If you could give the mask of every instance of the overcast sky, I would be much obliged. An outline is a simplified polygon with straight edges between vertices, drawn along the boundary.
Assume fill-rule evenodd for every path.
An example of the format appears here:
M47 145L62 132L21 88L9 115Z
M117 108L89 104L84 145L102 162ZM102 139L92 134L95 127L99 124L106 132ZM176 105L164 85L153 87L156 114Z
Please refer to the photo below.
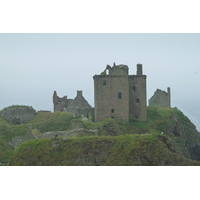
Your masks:
M147 77L147 101L154 93L157 88L167 91L167 86L171 88L172 107L177 107L184 112L194 118L196 125L200 121L198 117L200 108L200 40L200 34L150 34L142 33L114 34L110 33L104 34L79 34L69 34L7 34L0 33L0 67L1 71L0 88L0 109L12 105L29 105L38 110L53 110L52 96L55 89L59 97L66 95L70 98L75 98L77 90L82 90L84 96L93 107L94 105L94 95L93 76L102 72L108 64L112 66L114 61L117 65L122 64L128 65L129 69L129 74L136 74L136 65L140 62L143 66L143 72Z

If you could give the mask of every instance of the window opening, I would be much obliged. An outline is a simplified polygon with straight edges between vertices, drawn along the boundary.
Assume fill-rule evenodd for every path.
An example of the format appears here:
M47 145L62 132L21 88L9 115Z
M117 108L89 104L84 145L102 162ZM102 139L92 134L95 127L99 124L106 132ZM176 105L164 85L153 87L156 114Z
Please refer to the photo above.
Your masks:
M118 99L122 99L122 93L120 92L118 92Z
M134 86L133 85L133 90L136 91L136 87Z
M139 103L139 99L136 99L136 102Z
M111 112L114 113L114 109L111 109Z
M104 80L103 83L103 85L106 85L106 80Z

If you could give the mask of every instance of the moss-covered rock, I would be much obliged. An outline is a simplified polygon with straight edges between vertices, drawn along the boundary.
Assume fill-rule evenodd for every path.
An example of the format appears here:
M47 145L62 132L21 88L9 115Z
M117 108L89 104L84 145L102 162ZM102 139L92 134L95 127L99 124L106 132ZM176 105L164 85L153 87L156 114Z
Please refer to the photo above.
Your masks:
M165 136L161 136L157 134L143 134L139 135L127 135L112 137L113 136L93 137L88 137L65 139L58 138L50 139L39 139L26 142L19 146L11 158L9 165L44 166L57 166L61 165L68 166L140 166L163 166L168 165L172 166L195 165L200 165L200 162L190 160L184 157L169 140L171 140Z

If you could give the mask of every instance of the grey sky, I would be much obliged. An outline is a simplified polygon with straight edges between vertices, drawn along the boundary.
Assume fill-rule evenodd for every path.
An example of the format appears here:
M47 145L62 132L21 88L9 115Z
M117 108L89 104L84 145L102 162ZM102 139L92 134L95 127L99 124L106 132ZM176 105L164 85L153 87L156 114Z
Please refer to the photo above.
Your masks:
M125 64L129 66L129 74L136 74L136 64L139 63L143 64L143 73L147 75L147 101L153 94L157 88L166 91L168 85L171 89L172 101L172 107L177 107L181 110L200 128L199 112L200 108L199 102L200 98L200 34L124 34L78 34L0 34L0 67L1 71L0 90L1 94L0 99L0 109L15 104L32 106L37 110L53 110L52 96L55 89L60 97L67 95L69 99L76 97L76 90L83 90L83 95L93 107L94 106L93 77L96 74L100 74L105 68L107 64L112 65L114 61L117 64Z

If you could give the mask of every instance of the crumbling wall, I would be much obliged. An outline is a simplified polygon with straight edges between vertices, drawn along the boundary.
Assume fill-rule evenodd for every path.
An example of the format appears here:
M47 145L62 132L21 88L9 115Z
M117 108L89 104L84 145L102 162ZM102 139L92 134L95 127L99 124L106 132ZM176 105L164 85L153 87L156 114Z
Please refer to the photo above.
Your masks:
M63 98L58 97L56 92L55 90L53 96L54 112L61 111L61 112L66 110L66 109L73 100L74 99L67 99L67 96L61 97Z
M39 130L35 129L32 130L32 126L30 126L28 127L28 131L26 135L24 136L18 136L13 138L12 141L8 142L9 145L14 147L15 148L16 148L22 143L26 141L32 140L40 138L48 138L61 137L66 138L79 135L79 136L87 134L98 135L99 131L98 129L86 129L79 125L78 127L74 127L74 129L66 131L57 131L47 132L43 134L41 134Z
M167 107L171 107L171 100L170 89L168 86L167 91L168 92L163 91L159 89L156 90L154 94L149 100L149 106L156 106Z
M0 117L1 117L8 122L12 124L19 124L26 123L34 116L36 112L32 107L24 106L19 106L15 107L12 107L5 110L0 113Z
M32 126L29 126L28 129L28 131L26 135L24 136L17 136L12 139L12 141L8 142L9 145L15 147L15 148L21 144L22 143L26 141L27 141L39 138L40 137L40 133L36 129L32 130ZM38 134L35 134L36 133Z
M73 99L67 99L67 96L61 97L63 98L58 97L56 91L54 91L53 98L54 108L54 112L59 111L64 112L68 112L72 113L74 117L85 117L93 120L94 110L84 97L83 98L82 91L77 91L77 96Z

